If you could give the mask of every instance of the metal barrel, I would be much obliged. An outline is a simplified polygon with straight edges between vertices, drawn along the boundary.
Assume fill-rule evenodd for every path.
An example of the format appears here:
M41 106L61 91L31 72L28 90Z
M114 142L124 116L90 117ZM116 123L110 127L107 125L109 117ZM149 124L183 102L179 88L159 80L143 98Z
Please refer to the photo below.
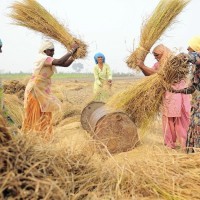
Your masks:
M115 110L111 108L106 105L102 105L91 113L90 117L88 120L88 122L90 129L88 132L92 135L95 140L100 141L98 142L102 147L106 145L110 153L118 153L128 151L134 148L139 143L139 139L136 126L132 120L131 120L127 114L122 111L118 110Z
M82 110L81 117L81 122L83 129L84 129L88 132L92 131L91 130L90 123L89 125L89 120L93 112L97 109L105 104L105 103L98 101L93 101L89 103L88 103L86 107Z

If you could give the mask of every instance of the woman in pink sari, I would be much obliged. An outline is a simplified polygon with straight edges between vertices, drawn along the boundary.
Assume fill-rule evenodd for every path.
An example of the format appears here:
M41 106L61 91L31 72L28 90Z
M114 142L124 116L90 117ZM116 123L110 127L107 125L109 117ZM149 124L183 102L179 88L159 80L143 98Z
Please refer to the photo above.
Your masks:
M187 131L189 126L190 120L189 121L191 105L190 104L190 95L184 94L179 93L177 96L177 94L166 91L163 98L162 115L162 124L164 139L164 144L168 147L174 149L177 141L179 142L182 148L185 148L187 135ZM154 56L157 61L152 68L145 66L143 61L139 60L137 64L140 68L146 77L147 76L148 76L158 72L159 69L163 62L172 55L172 52L167 47L162 44L160 44L154 48L153 53ZM186 82L183 80L173 85L173 89L177 90L182 89L186 87Z

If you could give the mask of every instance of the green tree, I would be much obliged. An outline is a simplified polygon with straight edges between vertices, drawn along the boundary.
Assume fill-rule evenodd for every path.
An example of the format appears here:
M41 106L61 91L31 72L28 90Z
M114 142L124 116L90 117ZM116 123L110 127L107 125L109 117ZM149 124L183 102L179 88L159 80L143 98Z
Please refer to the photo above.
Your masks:
M79 73L84 67L82 63L73 63L72 65L72 69L77 73Z

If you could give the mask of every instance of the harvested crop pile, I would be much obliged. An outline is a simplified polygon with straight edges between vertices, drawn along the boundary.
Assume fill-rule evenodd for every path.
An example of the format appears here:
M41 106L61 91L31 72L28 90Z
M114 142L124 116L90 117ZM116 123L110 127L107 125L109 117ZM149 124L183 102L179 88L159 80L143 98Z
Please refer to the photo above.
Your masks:
M0 199L16 198L19 199L68 199L79 193L77 196L82 197L87 196L84 191L92 190L95 184L92 179L95 179L94 173L98 170L91 164L91 158L82 154L78 154L76 155L68 149L58 152L47 145L41 143L45 148L40 147L40 145L33 144L30 138L20 137L20 136L8 142L0 143L0 150L1 155L0 162L0 180L1 184L0 191ZM91 184L87 184L90 179Z
M16 127L20 128L22 124L23 118L23 114L24 110L23 105L23 101L19 99L16 95L10 94L4 94L4 105L6 114L9 118L10 119L11 119Z
M121 157L125 158L120 162L114 157L104 154L97 154L97 150L89 145L78 149L73 149L73 147L57 148L59 144L46 144L34 137L30 138L22 136L18 136L17 138L0 143L0 199L56 199L60 200L65 199L128 199L126 200L136 199L140 200L147 199L187 199L198 200L200 194L199 189L200 159L199 154L187 155L165 150L150 146L147 149L132 155L132 159L127 159L124 153Z
M6 94L16 94L19 99L23 100L24 96L25 87L26 87L23 83L17 80L12 80L10 81L4 82L3 87L3 92Z
M0 144L6 143L7 141L11 140L11 135L8 130L6 126L6 122L1 114L0 115Z

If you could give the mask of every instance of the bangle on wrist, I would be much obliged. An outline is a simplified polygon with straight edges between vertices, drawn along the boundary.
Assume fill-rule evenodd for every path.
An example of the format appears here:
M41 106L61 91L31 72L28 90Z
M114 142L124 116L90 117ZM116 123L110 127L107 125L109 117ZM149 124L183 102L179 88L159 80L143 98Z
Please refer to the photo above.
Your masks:
M73 55L75 53L76 49L72 48L71 51L72 49Z
M71 56L73 54L72 50L71 50L68 52Z
M183 93L187 94L188 91L186 87L184 90L183 88Z
M77 50L73 48L72 48L69 52L72 56L75 52Z

